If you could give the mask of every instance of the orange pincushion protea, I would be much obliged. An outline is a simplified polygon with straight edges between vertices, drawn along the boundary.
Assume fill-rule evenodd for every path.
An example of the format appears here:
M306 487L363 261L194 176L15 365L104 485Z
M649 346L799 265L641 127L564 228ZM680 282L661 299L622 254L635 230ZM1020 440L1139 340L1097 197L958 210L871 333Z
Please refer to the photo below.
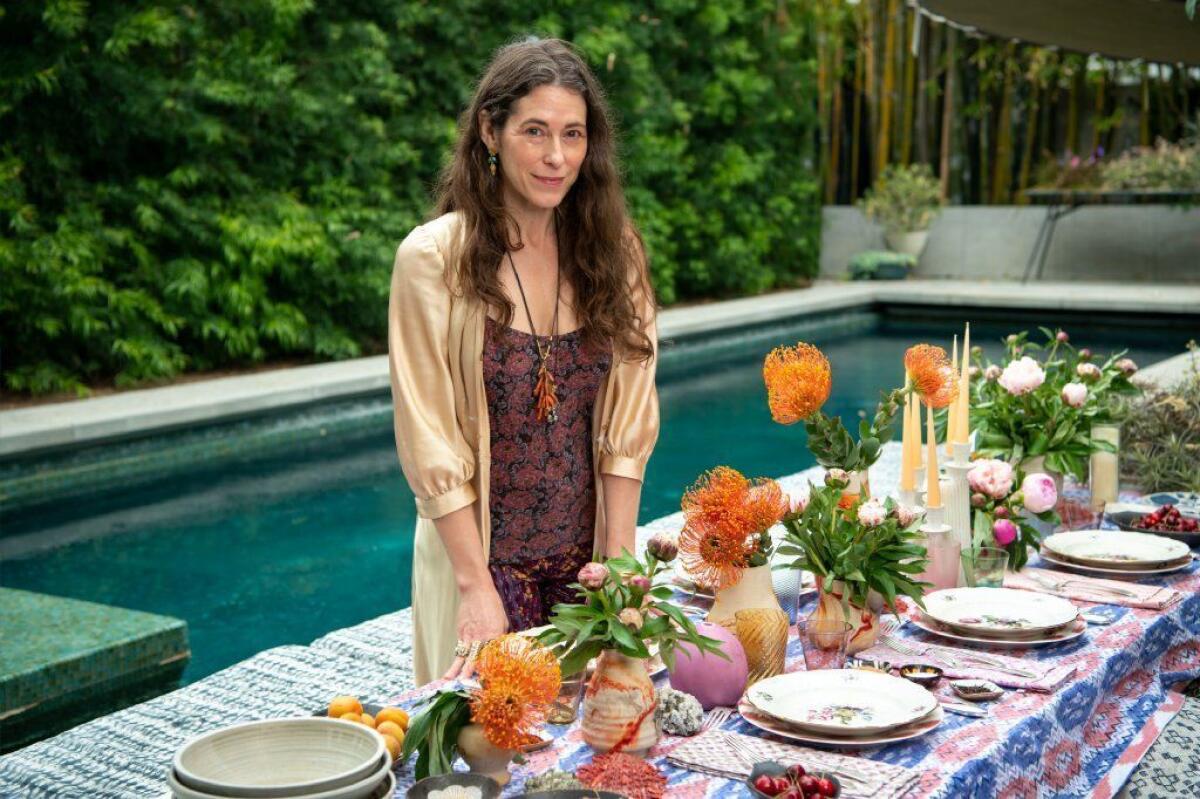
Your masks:
M736 584L743 570L759 547L757 535L779 521L788 510L787 498L775 480L765 479L749 480L733 469L722 465L702 475L683 497L682 504L686 522L679 538L679 554L687 571L700 583L719 590Z
M485 737L494 745L503 749L516 750L537 740L534 729L545 721L549 707L557 698L561 684L561 673L558 661L551 650L530 637L513 634L508 634L489 642L477 656L476 667L481 687L470 695L471 721L482 726Z
M925 404L937 409L947 407L955 396L957 388L957 379L946 352L940 347L927 344L919 344L907 349L904 359L906 372L910 383Z
M779 423L789 425L806 419L820 409L828 398L831 390L831 368L828 360L820 350L812 345L802 342L792 347L779 347L769 353L764 362L763 375L768 393L768 402L774 420Z

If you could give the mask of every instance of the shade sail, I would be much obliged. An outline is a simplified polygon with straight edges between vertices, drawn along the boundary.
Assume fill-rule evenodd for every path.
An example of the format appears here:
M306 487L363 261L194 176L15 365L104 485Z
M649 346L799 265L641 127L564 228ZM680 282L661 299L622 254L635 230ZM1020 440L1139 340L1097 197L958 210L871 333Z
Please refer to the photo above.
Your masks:
M995 37L1008 38L1085 53L1095 53L1119 59L1143 59L1156 62L1200 64L1200 11L1193 21L1186 16L1184 0L914 0L914 4L927 13L944 18L948 21Z

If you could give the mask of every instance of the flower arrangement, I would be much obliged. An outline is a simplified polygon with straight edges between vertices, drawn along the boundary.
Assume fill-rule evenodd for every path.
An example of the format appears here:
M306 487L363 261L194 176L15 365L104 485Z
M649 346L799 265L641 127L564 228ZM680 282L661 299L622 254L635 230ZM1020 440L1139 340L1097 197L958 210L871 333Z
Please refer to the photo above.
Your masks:
M684 494L681 503L686 522L679 538L679 554L686 569L701 584L719 591L738 583L744 569L768 564L773 544L769 531L790 510L787 498L775 480L763 478L751 480L728 466L719 466L702 475Z
M479 688L447 690L434 695L422 711L414 717L404 740L401 759L405 760L414 752L418 753L415 769L416 779L450 772L458 750L459 735L468 724L479 724L488 742L502 750L515 750L539 740L533 731L545 721L550 706L557 697L561 684L561 670L552 651L528 636L509 634L493 640L483 647L476 661Z
M915 578L927 568L926 551L918 542L918 528L923 516L918 510L900 505L889 499L885 502L875 498L860 501L850 508L839 507L844 482L827 476L825 486L811 486L808 501L783 520L787 533L777 552L792 559L780 567L803 569L813 572L821 581L822 592L835 592L834 581L841 583L843 610L849 607L866 608L868 594L873 591L881 595L887 607L895 611L897 595L908 596L921 605L924 584Z
M726 657L717 640L699 634L693 621L668 599L674 594L671 587L653 584L665 565L677 557L677 544L667 536L659 535L651 540L641 560L626 552L603 563L591 562L580 569L575 587L583 601L577 604L557 604L552 608L551 627L539 636L541 643L554 648L561 657L562 674L570 676L583 670L591 660L608 648L632 658L650 658L649 643L657 644L660 656L669 668L674 668L674 646L681 640L688 641L700 650Z
M1030 342L1026 332L1006 337L1006 361L1003 366L984 361L981 349L974 349L972 355L985 380L977 382L978 401L972 404L972 423L978 433L976 452L982 457L1003 458L1015 465L1026 459L1044 457L1045 469L1062 474L1071 474L1081 481L1086 478L1089 455L1094 452L1113 452L1112 444L1091 438L1091 425L1112 421L1116 409L1115 396L1140 392L1130 379L1138 367L1120 351L1101 364L1093 363L1091 350L1072 347L1068 333L1040 328L1046 338L1045 344Z
M967 476L971 494L970 502L973 510L972 541L974 549L984 546L998 546L1008 550L1010 567L1016 571L1027 563L1029 548L1038 548L1040 540L1038 533L1028 522L1025 513L1048 523L1057 523L1058 518L1054 511L1058 498L1054 481L1045 473L1030 473L1018 482L1018 471L1004 460L986 459L975 460Z

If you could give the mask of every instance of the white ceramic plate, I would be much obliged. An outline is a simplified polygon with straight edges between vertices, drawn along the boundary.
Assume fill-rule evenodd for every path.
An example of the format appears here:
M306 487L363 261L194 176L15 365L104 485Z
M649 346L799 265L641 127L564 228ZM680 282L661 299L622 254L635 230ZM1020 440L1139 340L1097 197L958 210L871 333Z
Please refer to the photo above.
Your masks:
M884 731L912 723L931 712L937 705L937 700L929 691L901 678L870 671L830 669L817 671L786 673L757 682L746 691L745 698L754 708L791 726L822 735L859 735Z
M911 622L918 628L941 637L962 643L998 649L1014 649L1035 648L1057 644L1078 639L1085 631L1088 625L1081 619L1077 619L1071 624L1048 631L1044 631L1037 637L1005 640L996 638L973 636L955 631L919 613Z
M1044 551L1039 554L1044 561L1055 566L1070 570L1078 573L1135 580L1144 577L1161 575L1173 573L1188 569L1193 561L1191 555L1176 562L1165 564L1155 568L1140 568L1136 569L1113 567L1109 568L1087 565L1059 558L1048 552Z
M1189 547L1182 542L1147 533L1104 530L1080 530L1054 534L1043 540L1042 547L1060 559L1103 568L1133 568L1156 567L1172 563L1190 555Z
M924 596L926 615L954 630L967 635L982 635L994 637L1004 633L1028 633L1060 627L1073 621L1078 615L1078 609L1069 601L1058 597L1013 589L980 587L945 589Z
M861 748L893 743L913 739L931 732L941 723L944 714L936 699L933 711L911 724L876 733L851 737L821 734L793 727L758 710L744 698L738 704L738 712L747 723L759 729L790 740L802 743L837 748Z

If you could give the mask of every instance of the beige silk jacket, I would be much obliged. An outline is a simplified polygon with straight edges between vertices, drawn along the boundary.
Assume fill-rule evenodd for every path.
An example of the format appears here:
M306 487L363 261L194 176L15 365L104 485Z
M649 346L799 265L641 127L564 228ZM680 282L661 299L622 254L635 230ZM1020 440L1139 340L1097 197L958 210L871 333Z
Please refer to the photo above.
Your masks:
M486 561L490 551L489 481L490 467L490 430L482 364L486 306L458 291L456 275L448 274L448 254L459 233L459 215L451 213L414 229L398 248L392 278L389 312L389 353L396 441L401 468L416 498L418 514L413 555L412 594L415 681L418 686L441 676L453 661L459 596L452 565L432 520L473 504ZM597 499L595 550L603 554L605 533L601 473L641 479L658 435L659 417L655 378L657 341L653 307L647 297L640 311L655 349L655 359L647 363L616 359L598 393L593 414L593 450Z

